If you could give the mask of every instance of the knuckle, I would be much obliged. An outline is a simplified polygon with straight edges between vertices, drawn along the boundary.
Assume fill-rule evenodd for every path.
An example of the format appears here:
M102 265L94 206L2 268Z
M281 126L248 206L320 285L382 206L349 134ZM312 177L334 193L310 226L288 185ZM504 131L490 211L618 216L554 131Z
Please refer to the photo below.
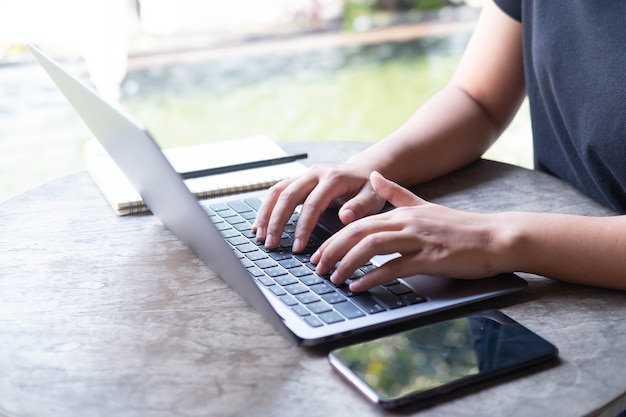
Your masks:
M316 212L314 213L320 212L325 209L325 208L322 203L315 198L307 198L303 203L303 211L310 212Z
M362 243L366 249L372 250L373 249L380 247L383 243L382 238L377 234L372 234L365 236L362 241Z

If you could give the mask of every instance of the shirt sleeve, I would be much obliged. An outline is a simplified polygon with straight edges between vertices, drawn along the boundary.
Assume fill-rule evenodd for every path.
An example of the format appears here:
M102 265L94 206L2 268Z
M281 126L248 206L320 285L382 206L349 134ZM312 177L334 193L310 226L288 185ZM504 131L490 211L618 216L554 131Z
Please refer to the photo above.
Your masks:
M522 0L494 0L495 4L503 11L512 18L520 22L521 22L522 18L521 6Z

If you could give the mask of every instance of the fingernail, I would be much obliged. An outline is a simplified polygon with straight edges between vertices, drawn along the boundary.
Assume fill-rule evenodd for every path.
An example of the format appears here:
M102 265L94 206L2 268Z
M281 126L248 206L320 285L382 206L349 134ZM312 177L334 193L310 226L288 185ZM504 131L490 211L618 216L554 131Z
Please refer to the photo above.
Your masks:
M359 284L360 280L354 280L349 286L350 291L355 292L359 292L363 289L361 289L362 284Z
M353 222L356 218L356 216L353 210L347 208L343 208L341 211L341 220L346 224Z
M303 249L302 247L302 243L301 239L297 238L295 238L292 245L292 251L295 252L299 252Z

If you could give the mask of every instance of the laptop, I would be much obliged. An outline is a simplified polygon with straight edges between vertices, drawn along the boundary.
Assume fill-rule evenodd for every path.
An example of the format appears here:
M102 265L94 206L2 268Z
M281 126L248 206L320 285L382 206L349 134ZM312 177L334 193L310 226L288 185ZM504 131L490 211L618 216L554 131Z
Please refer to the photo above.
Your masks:
M365 293L351 293L346 285L336 287L325 277L317 275L308 258L314 247L335 231L336 217L320 223L312 239L310 251L293 255L289 250L290 229L298 219L295 213L283 236L283 249L268 251L255 239L250 227L262 195L237 195L230 199L198 201L187 188L181 177L173 168L149 133L134 119L100 97L97 93L64 70L34 46L28 47L92 132L136 189L154 215L271 324L279 332L297 345L313 346L453 308L521 290L527 286L526 281L513 274L504 274L478 280L464 280L420 275L396 280ZM385 258L375 258L354 274L362 274L384 262Z

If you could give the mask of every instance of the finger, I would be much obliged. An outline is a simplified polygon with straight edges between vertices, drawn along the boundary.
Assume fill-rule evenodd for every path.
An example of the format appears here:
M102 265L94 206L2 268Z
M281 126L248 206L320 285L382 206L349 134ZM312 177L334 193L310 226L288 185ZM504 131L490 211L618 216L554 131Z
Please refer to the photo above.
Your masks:
M265 215L267 219L266 233L264 243L267 248L272 249L278 246L285 226L293 214L296 207L304 201L306 197L317 184L317 179L313 177L305 175L297 178L288 183L284 188L274 190L277 193L273 207L267 207L271 208L271 212Z
M343 224L349 224L356 220L379 212L384 207L385 199L380 197L373 189L370 183L367 183L359 192L356 196L346 201L341 207L339 211L339 217Z
M374 191L382 198L388 201L393 205L397 207L418 205L427 203L426 201L420 198L405 188L387 179L379 173L375 171L373 171L370 176L370 182Z
M304 200L296 228L292 250L295 252L299 252L305 248L310 237L323 211L332 206L343 205L347 201L351 201L354 195L358 195L364 188L364 184L368 184L366 175L359 177L352 174L346 174L345 168L334 166L315 166L310 169L313 176L319 180L317 184ZM369 193L381 201L380 197L377 197L370 186ZM344 221L340 213L340 220Z
M306 247L310 237L323 211L326 210L337 197L346 191L342 188L338 189L337 184L330 182L320 182L309 194L305 199L302 206L294 234L294 240L292 248L293 252L300 252Z
M350 290L354 292L361 292L366 291L376 286L390 282L398 278L403 278L411 275L415 275L414 269L416 265L412 265L413 270L409 269L409 265L405 258L402 256L389 261L375 269L369 272L357 280L354 280L350 285Z
M252 229L256 234L257 240L264 241L267 233L267 227L271 214L273 211L280 193L295 179L289 179L280 182L269 188L264 196L253 223Z
M376 220L376 216L372 216L365 219L361 219L348 225L327 239L315 252L311 257L311 262L316 265L316 272L323 275L328 274L335 265L351 247L355 245L369 233L373 233L380 226Z
M335 284L340 284L352 276L355 271L364 265L377 255L385 255L396 254L400 252L401 248L406 247L409 243L409 237L398 237L398 233L394 232L386 232L378 234L370 243L367 239L348 251L332 274L331 279ZM379 271L380 267L374 270L376 273L365 281L366 284L369 279L374 279L372 286L391 280L400 276L406 271L406 262L404 257L399 257L403 262L397 260L389 261L387 267ZM395 272L393 277L389 271Z
M334 268L331 277L332 282L336 284L341 284L353 274L355 270L366 264L370 259L376 255L386 255L395 253L410 245L410 237L396 231L383 231L369 234L356 242L352 239L348 238L332 244L322 253L318 266L318 273L327 273Z

